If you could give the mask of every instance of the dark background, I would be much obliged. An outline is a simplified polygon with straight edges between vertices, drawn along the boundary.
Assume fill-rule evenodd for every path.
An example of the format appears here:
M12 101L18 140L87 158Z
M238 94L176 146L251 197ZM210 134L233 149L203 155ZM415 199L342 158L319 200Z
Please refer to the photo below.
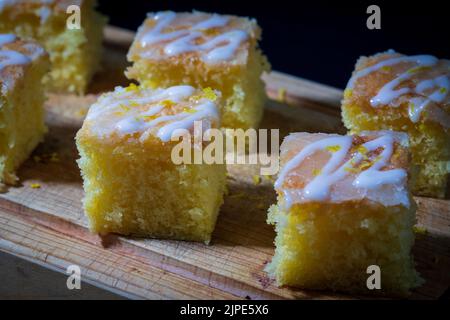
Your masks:
M432 54L442 58L450 58L450 12L446 3L450 1L423 0L419 2L407 1L325 1L318 0L298 1L273 0L269 1L223 0L196 1L180 0L133 0L123 1L99 0L99 10L110 17L110 23L135 31L145 18L147 12L164 10L185 11L197 10L254 17L263 29L263 38L261 46L268 57L274 69L341 88L345 87L357 58L362 55L368 55L389 49L394 49L399 52L407 54ZM365 12L370 4L375 4L381 7L381 30L369 30L366 26L366 21L369 15Z

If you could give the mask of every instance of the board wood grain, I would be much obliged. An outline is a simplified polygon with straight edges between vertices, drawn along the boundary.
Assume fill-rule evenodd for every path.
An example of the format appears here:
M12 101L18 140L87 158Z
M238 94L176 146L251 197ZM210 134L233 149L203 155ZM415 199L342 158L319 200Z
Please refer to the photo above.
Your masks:
M0 250L64 273L68 265L76 264L82 268L82 280L128 298L175 299L334 299L360 298L331 292L320 292L277 287L262 269L273 256L274 229L265 223L267 208L276 201L271 180L263 178L255 185L253 177L260 172L257 166L229 165L229 193L222 208L212 242L209 246L200 243L132 238L113 235L102 238L89 232L81 203L83 195L82 182L76 162L78 156L74 141L74 137L89 106L101 92L129 83L122 74L126 65L125 54L134 35L129 31L107 27L103 71L97 75L87 95L82 97L51 94L46 105L49 132L45 140L18 172L21 184L9 188L0 195ZM276 72L264 76L270 100L267 105L262 128L280 128L281 137L292 131L329 132L345 133L340 117L341 90ZM417 236L414 252L418 270L426 280L425 284L413 292L411 298L439 298L449 289L450 281L450 201L418 197L418 225L426 230ZM33 188L32 184L39 184L40 188Z

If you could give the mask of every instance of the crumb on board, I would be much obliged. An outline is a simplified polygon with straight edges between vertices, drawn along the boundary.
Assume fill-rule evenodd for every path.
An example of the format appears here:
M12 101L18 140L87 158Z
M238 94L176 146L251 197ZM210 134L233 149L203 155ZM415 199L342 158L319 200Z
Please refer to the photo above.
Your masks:
M36 163L46 163L50 162L55 163L60 162L60 157L58 153L57 152L53 152L51 153L47 153L33 156L33 161Z
M60 160L59 155L55 152L53 152L50 156L50 162L59 162Z
M283 103L286 102L286 89L282 87L281 87L278 89L277 100L278 101Z
M77 116L83 117L87 115L87 113L88 109L84 109L84 108L82 109L78 109L75 114Z
M263 177L262 175L263 179L269 182L273 183L275 180L275 176L273 175L263 175Z
M413 230L415 234L420 234L425 235L429 232L428 231L425 227L419 226L417 226L417 225L413 227Z
M41 186L39 183L32 183L31 182L30 187L34 189L38 189L42 187Z

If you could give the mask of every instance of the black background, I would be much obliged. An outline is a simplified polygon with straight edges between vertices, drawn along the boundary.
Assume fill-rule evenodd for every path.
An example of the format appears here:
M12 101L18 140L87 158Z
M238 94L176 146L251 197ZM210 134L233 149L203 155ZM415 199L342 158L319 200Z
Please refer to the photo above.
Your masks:
M109 16L111 24L134 30L142 23L147 12L164 10L185 11L197 10L254 17L263 29L263 39L261 45L268 57L274 69L341 88L345 87L357 58L362 55L367 55L391 49L407 54L432 54L442 58L450 58L450 11L446 3L450 1L423 0L419 2L407 1L324 1L320 0L294 1L275 0L269 1L221 0L200 1L176 0L131 0L123 1L99 0L99 11ZM366 26L366 21L369 15L365 12L370 4L377 4L381 9L381 30L369 30Z

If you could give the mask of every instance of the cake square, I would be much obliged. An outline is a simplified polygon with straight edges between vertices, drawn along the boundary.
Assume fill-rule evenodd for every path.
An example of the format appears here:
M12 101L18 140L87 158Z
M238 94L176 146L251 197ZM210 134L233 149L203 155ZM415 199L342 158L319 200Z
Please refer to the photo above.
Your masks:
M412 161L417 173L412 184L412 192L417 195L444 198L448 192L448 173L450 169L450 60L441 59L428 55L406 56L390 50L370 57L363 57L358 60L354 73L346 88L342 105L342 116L345 125L353 134L364 130L392 130L405 132L409 134Z
M358 135L346 136L331 134L294 133L285 138L281 147L281 170L275 184L279 202L269 209L268 222L276 226L275 255L266 270L270 276L276 279L278 285L287 285L310 289L328 289L353 293L371 293L367 286L368 266L377 265L381 271L381 289L374 292L398 295L407 294L410 289L420 284L420 279L414 268L414 264L410 253L413 243L416 205L408 190L407 182L408 178L408 139L405 133L383 132L363 132Z
M0 184L15 184L18 179L15 174L16 169L27 159L32 151L43 138L47 130L44 121L44 110L43 106L45 98L42 82L43 78L49 69L49 58L43 48L33 41L23 41L11 34L0 34Z
M0 1L0 32L13 33L25 39L33 39L39 42L49 54L52 66L51 72L46 79L50 90L56 92L64 92L84 94L92 77L100 65L101 45L103 34L103 28L106 22L106 18L94 11L96 0L50 0L16 1ZM67 23L77 20L69 18L77 12L67 9L75 7L79 8L80 28L69 28Z
M83 176L85 193L84 208L90 223L91 230L100 234L111 233L128 234L148 237L209 242L214 228L225 190L226 168L224 164L188 163L175 164L170 155L179 141L171 141L171 136L179 129L193 130L195 124L199 122L206 133L209 128L218 128L220 124L220 95L210 89L199 90L189 86L176 86L163 89L151 89L132 85L127 88L117 87L114 92L104 94L90 109L82 127L75 138L80 155L78 163ZM207 146L207 142L198 141L192 143L191 151L199 150L200 145Z
M258 47L258 41L261 36L261 31L255 20L236 16L212 14L195 11L191 13L166 12L150 13L139 30L128 54L128 60L134 64L126 72L127 77L153 86L166 87L179 84L186 84L202 88L209 87L221 91L224 101L224 107L222 111L222 126L229 128L257 128L263 115L264 102L266 98L265 87L261 77L262 73L270 69L269 63Z

